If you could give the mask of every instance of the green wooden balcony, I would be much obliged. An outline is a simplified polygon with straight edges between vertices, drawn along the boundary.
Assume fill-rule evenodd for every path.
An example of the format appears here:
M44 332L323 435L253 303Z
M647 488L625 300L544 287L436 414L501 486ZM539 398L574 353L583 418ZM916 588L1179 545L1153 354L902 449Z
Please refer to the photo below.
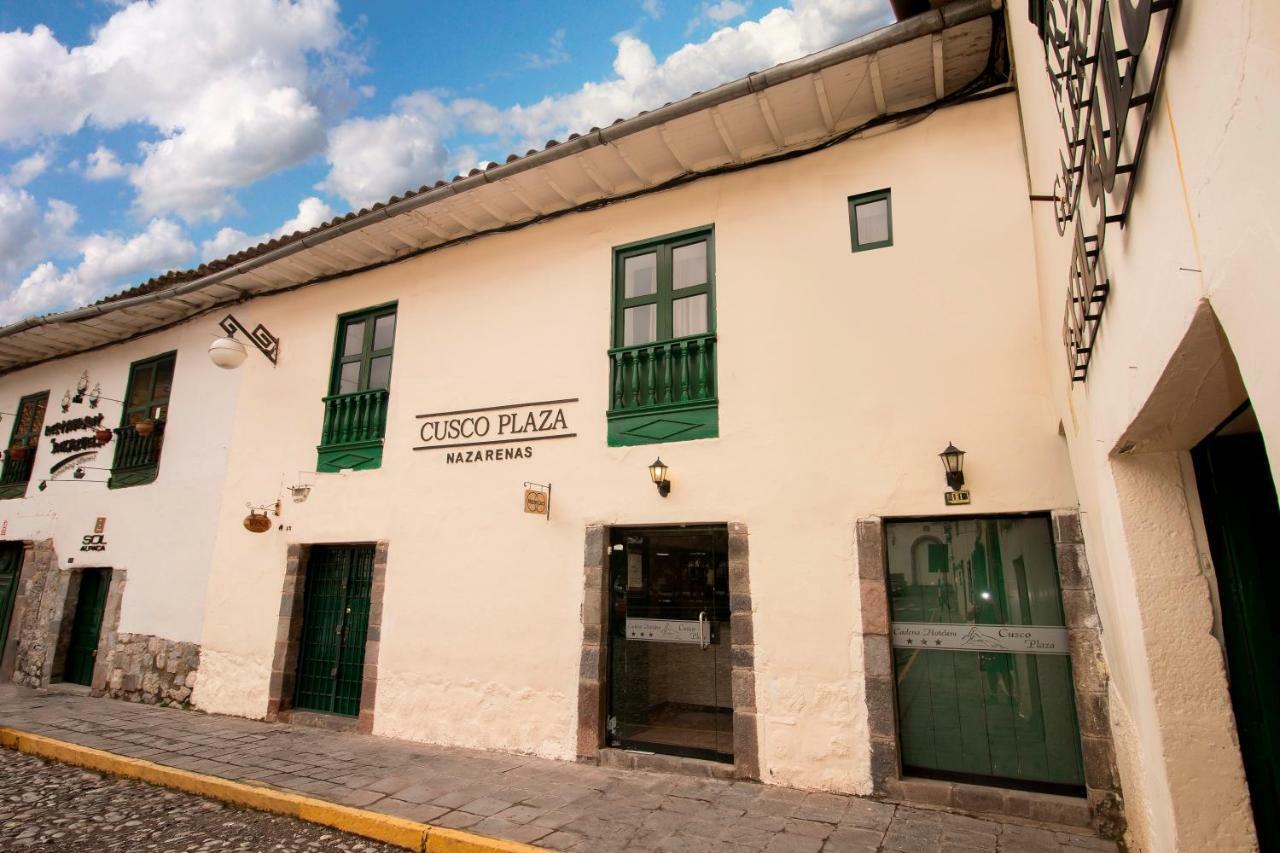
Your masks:
M148 484L156 480L163 441L164 422L156 420L152 434L145 436L139 435L133 425L114 429L115 452L113 465L108 484L109 489Z
M29 448L22 459L13 458L7 451L0 472L0 499L24 497L26 493L33 468L36 452L36 448Z
M713 333L660 342L616 348L609 350L610 370L609 445L622 446L715 437L718 433L716 378L716 338Z
M380 467L383 441L385 433L389 390L380 388L345 394L331 395L323 398L324 416L317 471L332 472L345 469L364 470Z

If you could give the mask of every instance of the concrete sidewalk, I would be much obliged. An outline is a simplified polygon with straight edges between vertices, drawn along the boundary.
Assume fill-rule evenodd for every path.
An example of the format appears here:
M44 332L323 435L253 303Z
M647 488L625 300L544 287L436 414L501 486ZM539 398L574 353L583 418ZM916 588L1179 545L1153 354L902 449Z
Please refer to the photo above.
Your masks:
M1077 853L1083 850L1115 851L1115 845L1070 829L998 821L841 796L745 783L595 767L509 754L441 747L293 725L272 724L4 685L0 687L0 726L224 779L272 787L344 805L552 849L608 853L612 851L684 851L816 853L879 851Z

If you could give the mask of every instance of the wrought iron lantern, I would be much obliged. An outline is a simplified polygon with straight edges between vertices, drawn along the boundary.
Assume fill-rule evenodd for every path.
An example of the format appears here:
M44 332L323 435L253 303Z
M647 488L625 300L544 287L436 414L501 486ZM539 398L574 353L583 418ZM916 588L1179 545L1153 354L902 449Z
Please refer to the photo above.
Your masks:
M946 482L953 491L960 490L964 485L965 480L963 472L963 465L965 452L957 448L951 442L939 456L943 463L946 474Z
M668 478L669 467L658 457L649 467L649 471L652 482L656 485L659 495L665 497L669 495L671 488L671 484Z

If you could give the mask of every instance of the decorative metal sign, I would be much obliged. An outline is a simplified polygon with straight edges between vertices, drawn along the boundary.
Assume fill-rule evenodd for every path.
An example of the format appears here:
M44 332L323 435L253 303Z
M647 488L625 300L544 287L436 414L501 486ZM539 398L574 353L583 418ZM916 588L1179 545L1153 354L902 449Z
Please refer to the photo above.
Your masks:
M565 406L578 402L578 398L493 406L417 415L421 423L419 433L422 443L413 450L449 450L444 457L447 464L500 461L533 458L531 442L576 437L569 427Z
M550 509L550 501L551 485L524 482L524 512L530 514L544 515L549 521Z
M895 622L892 626L892 646L902 648L1044 654L1068 654L1068 636L1066 627Z
M74 418L46 425L43 432L46 437L50 437L83 430L97 430L101 428L104 420L104 414ZM55 439L51 440L51 453L68 453L84 451L98 448L103 443L96 434L60 440Z
M970 504L970 492L967 490L954 490L944 493L944 502L946 506L966 505Z
M1060 236L1072 231L1072 258L1069 271L1063 338L1073 381L1085 381L1111 283L1103 257L1107 224L1126 226L1179 1L1175 0L1031 0L1032 16L1043 38L1047 66L1065 143L1053 192L1056 223ZM1160 36L1153 60L1147 48L1154 18L1159 15ZM1120 197L1118 208L1108 213L1108 198ZM1088 209L1081 210L1081 189L1087 189ZM1117 32L1123 35L1124 48L1117 46ZM1131 123L1130 112L1140 110L1137 120ZM1140 75L1146 82L1141 92L1137 86Z
M704 620L674 620L626 618L626 639L653 642L684 643L707 645L709 641L708 631L709 623Z

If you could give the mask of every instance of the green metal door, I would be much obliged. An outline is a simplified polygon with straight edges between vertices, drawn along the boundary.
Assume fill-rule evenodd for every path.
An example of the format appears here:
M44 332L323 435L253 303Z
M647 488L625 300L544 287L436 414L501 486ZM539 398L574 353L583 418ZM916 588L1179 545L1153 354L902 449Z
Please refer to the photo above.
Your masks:
M23 550L21 543L0 543L0 654L3 651L6 641L19 579Z
M97 569L86 569L82 573L64 672L64 681L90 686L97 653L109 579L109 570Z
M1041 517L963 519L889 523L886 528L902 763L907 774L1076 795L1084 794L1084 774L1067 639L1049 518Z
M1274 618L1275 603L1280 600L1280 559L1270 545L1280 526L1280 510L1262 435L1256 431L1231 433L1229 424L1221 434L1205 440L1192 453L1218 586L1233 707L1261 850L1280 850L1280 716L1280 664L1276 663L1280 644L1280 621ZM1249 423L1247 410L1240 420Z
M305 579L303 622L295 706L304 709L355 716L359 713L363 675L364 652L368 626L374 552L374 546L317 546L312 548Z

